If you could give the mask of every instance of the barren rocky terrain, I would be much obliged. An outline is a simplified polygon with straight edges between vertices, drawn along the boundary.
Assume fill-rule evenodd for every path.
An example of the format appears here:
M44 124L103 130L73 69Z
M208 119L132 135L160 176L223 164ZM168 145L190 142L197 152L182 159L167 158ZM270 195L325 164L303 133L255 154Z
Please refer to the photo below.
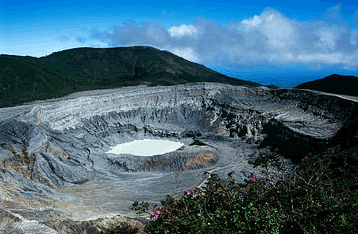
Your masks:
M77 93L63 98L32 103L24 105L0 109L0 231L7 233L83 233L85 229L89 234L94 226L100 229L122 221L135 222L129 217L135 217L128 208L134 200L145 200L156 204L168 194L176 196L186 189L201 185L205 179L204 172L213 172L224 178L231 171L238 182L243 181L252 171L260 177L261 169L254 168L247 161L256 158L259 150L274 149L287 158L287 163L310 152L318 153L327 151L338 152L358 144L358 98L297 89L270 89L266 87L255 87L251 88L213 83L196 83L171 86L148 87L142 86ZM184 146L174 152L147 157L105 153L114 145L140 139L165 139L182 142Z

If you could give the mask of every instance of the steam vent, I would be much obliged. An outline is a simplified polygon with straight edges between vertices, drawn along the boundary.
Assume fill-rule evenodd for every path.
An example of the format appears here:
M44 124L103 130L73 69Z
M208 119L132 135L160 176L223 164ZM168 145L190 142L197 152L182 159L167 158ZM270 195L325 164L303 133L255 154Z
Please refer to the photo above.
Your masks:
M300 157L308 152L322 152L332 149L343 149L358 143L358 98L297 89L270 89L266 87L250 88L212 83L197 83L182 85L150 87L143 86L85 92L70 95L64 98L38 102L20 106L0 109L0 232L11 233L81 233L92 225L107 225L114 220L125 220L135 216L129 209L133 201L147 201L156 205L168 194L178 196L185 190L202 184L205 179L205 172L215 173L225 178L231 171L237 182L243 181L252 172L260 176L260 171L247 162L256 158L260 149L276 149L289 160ZM149 142L155 148L152 154L141 154L134 151L115 151L116 145ZM158 151L170 144L174 146L165 151Z

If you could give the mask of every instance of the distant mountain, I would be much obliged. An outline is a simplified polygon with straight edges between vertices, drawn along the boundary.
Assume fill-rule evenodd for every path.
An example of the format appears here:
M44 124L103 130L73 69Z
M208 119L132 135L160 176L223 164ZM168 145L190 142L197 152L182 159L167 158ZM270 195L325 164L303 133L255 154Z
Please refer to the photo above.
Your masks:
M257 83L241 80L229 77L209 69L202 65L188 61L169 52L156 49L152 47L138 46L133 47L103 48L77 48L54 53L48 56L38 58L26 56L0 55L0 107L8 106L40 99L44 99L63 96L67 94L79 91L138 85L142 84L150 86L161 85L171 85L184 83L201 82L214 82L246 86L260 86Z
M320 79L313 81L304 83L297 86L296 87L296 88L303 89L307 89L327 92L332 93L350 95L354 96L358 96L358 77L352 76L343 76L335 74L334 74L321 79Z

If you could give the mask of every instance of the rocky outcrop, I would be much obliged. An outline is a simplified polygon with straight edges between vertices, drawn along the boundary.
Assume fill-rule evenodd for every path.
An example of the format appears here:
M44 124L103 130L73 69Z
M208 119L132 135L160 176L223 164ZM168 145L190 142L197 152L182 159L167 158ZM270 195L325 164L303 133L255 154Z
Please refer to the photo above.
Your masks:
M234 171L235 178L240 182L251 172L261 175L247 161L257 156L257 151L263 147L275 147L284 155L291 158L297 158L309 152L322 152L332 147L343 149L357 144L357 131L358 102L357 98L296 89L271 89L264 87L250 88L211 83L192 84L161 87L131 87L119 89L80 93L63 98L9 108L0 108L0 192L1 207L0 218L7 221L0 228L27 233L21 225L25 225L36 233L45 229L50 233L68 233L71 228L60 229L61 224L96 220L107 215L130 214L128 207L133 200L145 200L153 203L157 202L167 194L178 195L179 191L193 187L203 182L205 170L222 175ZM118 144L144 138L179 141L185 144L182 148L166 154L147 157L107 154L109 148Z

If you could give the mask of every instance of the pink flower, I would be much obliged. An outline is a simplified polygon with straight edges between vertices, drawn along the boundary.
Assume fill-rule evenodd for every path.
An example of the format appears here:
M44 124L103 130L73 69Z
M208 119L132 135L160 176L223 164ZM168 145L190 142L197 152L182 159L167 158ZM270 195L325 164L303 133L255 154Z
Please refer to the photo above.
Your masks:
M248 178L251 178L254 182L258 179L253 175L255 174L250 174L249 173Z
M174 201L173 204L176 205L179 203L176 201Z
M306 157L303 159L308 160L308 156L304 156Z
M172 213L168 210L165 212L168 214Z
M192 194L192 190L190 188L188 191L187 189L187 194L190 194L188 195Z
M158 206L158 207L155 208L155 211L160 211L164 208Z
M150 219L154 218L154 215L152 214L150 214Z
M159 215L160 214L154 214L154 218L157 219L158 219Z

